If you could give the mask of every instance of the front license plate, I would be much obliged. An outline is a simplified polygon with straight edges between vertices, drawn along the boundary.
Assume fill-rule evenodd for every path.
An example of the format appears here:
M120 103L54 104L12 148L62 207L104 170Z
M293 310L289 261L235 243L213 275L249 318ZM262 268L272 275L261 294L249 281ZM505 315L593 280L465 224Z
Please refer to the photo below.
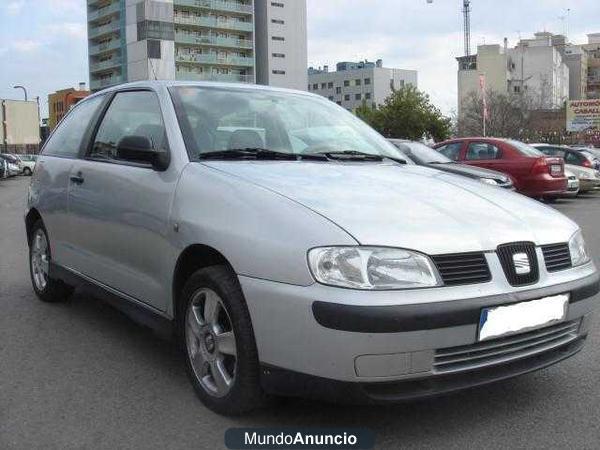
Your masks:
M551 165L551 174L554 175L559 175L562 173L562 169L560 165Z
M566 316L569 300L569 294L563 294L550 297L504 306L483 309L480 316L479 333L478 340L480 341L528 331L537 328L564 320Z

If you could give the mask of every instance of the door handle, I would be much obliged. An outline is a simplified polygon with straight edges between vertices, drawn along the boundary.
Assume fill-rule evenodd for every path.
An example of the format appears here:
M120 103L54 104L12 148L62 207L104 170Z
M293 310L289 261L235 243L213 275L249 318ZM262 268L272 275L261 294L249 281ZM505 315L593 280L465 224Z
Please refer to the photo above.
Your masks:
M82 176L81 172L78 172L77 175L74 175L70 176L70 181L75 184L79 185L83 184L84 180L84 179Z

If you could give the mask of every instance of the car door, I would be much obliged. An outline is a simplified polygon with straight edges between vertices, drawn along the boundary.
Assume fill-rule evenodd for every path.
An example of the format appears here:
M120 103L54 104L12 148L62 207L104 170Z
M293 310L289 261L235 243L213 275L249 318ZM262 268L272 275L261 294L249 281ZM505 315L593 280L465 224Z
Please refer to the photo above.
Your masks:
M502 152L499 146L488 142L474 141L470 141L467 145L465 155L465 163L479 167L487 168L503 172L504 165L502 162Z
M69 178L73 165L77 159L86 135L89 131L90 124L99 113L102 104L105 98L101 95L86 100L76 105L64 118L50 136L37 160L36 174L32 179L29 191L30 206L34 207L39 211L49 237L53 262L69 268L72 262L69 258L71 245L69 228L68 199Z
M169 211L179 174L173 163L164 171L156 171L148 164L124 161L117 154L118 143L125 137L143 136L150 140L156 150L169 151L166 131L158 97L154 92L148 90L118 91L107 106L94 134L91 138L85 158L78 160L72 167L69 191L69 210L71 221L73 266L86 277L163 311L169 296L171 271L166 262L173 260L173 251L169 244L172 228L169 223Z

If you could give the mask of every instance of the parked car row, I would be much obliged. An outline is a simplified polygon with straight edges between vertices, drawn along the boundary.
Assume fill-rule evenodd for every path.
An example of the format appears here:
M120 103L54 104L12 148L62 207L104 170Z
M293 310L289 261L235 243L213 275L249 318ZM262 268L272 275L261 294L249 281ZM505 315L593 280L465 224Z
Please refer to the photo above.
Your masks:
M591 191L600 187L600 173L597 169L599 160L594 158L589 148L585 151L567 147L542 144L529 145L515 140L507 139L474 137L453 139L436 144L434 149L451 161L481 169L494 170L509 177L515 190L527 196L547 200L571 196Z
M35 166L37 155L25 154L19 154L21 155L14 154L0 153L0 178L7 178L19 175L32 176Z

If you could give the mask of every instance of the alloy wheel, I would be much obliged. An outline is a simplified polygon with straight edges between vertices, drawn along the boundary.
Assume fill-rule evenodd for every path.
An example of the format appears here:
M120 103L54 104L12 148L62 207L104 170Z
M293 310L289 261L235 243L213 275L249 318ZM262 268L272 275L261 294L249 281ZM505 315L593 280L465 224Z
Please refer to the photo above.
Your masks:
M229 393L235 381L237 366L237 353L235 337L230 316L220 296L210 288L202 288L195 292L189 304L186 314L185 337L188 357L196 377L203 389L210 395L217 397L224 397Z
M38 291L44 291L48 283L49 263L50 258L48 244L46 236L44 232L41 228L38 228L34 234L32 241L31 256L31 264L34 283Z

